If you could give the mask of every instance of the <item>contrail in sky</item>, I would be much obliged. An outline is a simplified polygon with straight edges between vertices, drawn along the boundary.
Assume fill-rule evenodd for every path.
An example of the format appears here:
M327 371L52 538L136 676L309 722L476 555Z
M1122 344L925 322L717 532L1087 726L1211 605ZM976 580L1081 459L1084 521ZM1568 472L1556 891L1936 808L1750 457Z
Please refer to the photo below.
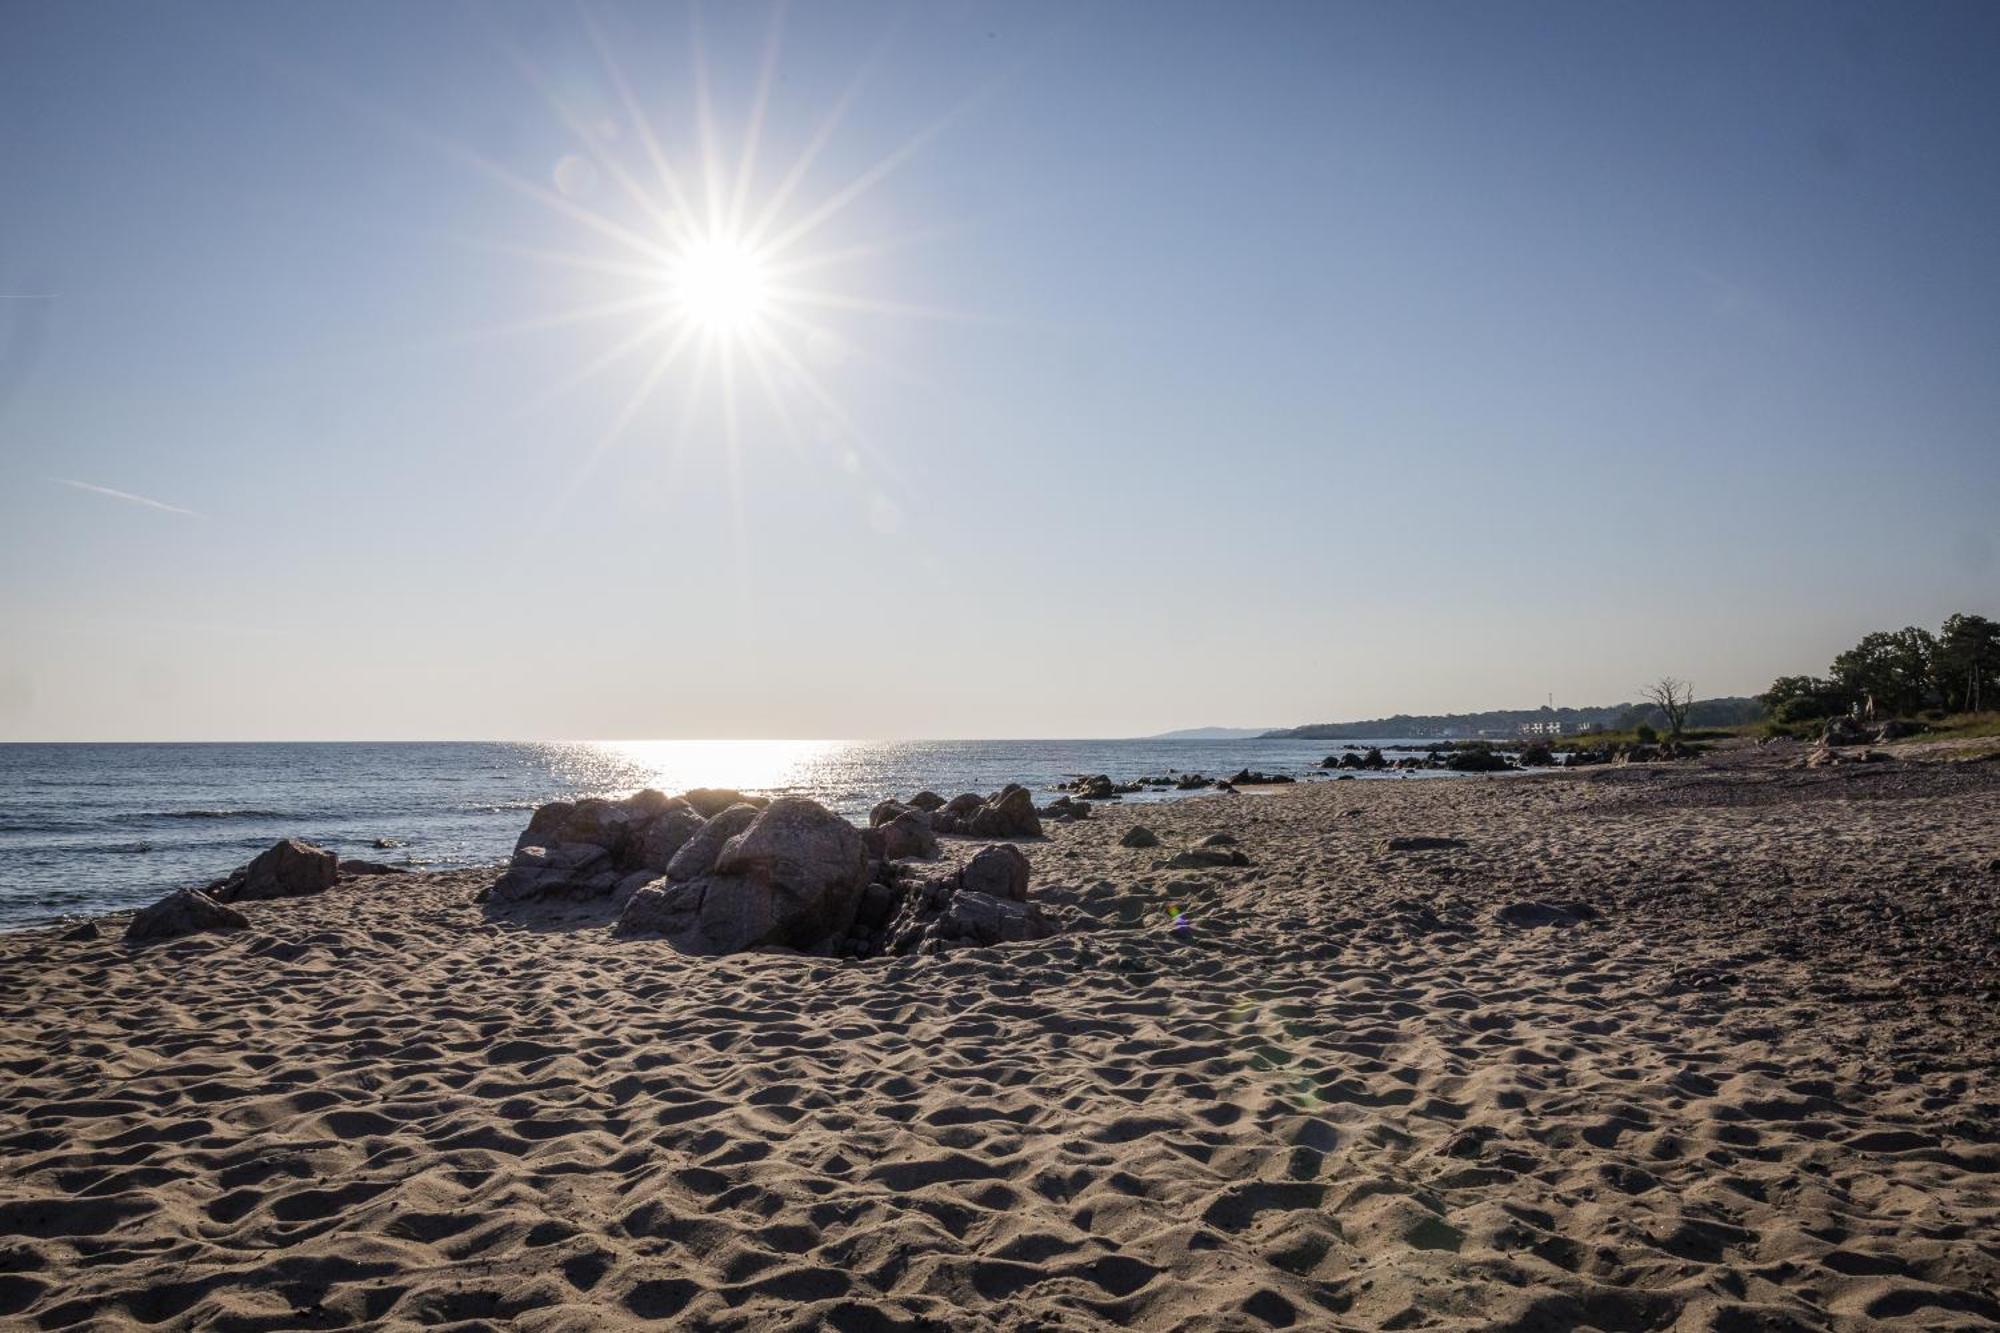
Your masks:
M139 495L70 478L52 477L53 482L88 492L167 512L202 518L198 512Z

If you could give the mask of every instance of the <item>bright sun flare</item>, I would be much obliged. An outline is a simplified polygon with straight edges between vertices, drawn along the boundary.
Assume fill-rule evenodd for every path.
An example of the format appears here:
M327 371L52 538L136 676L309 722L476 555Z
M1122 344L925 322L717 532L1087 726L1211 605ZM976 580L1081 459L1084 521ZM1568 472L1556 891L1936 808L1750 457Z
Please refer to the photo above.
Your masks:
M773 294L769 267L756 251L732 238L712 236L688 241L676 256L668 274L669 295L688 323L716 335L739 335L752 331L768 308Z

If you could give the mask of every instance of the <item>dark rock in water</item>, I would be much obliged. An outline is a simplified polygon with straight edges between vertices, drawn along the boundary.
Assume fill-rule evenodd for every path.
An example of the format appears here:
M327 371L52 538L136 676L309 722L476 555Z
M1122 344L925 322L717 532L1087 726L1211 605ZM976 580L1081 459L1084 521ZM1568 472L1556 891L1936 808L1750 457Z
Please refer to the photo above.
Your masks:
M374 849L385 850L399 848L406 845L405 841L391 837L377 837L371 844Z
M1295 783L1295 779L1286 775L1275 775L1252 771L1245 768L1230 777L1227 781L1232 788L1249 785L1279 785Z
M341 880L373 876L400 875L408 873L407 868L371 861L348 858L339 862L339 873Z
M710 872L697 878L639 888L618 918L617 934L662 933L680 951L700 955L716 955L769 947L785 947L813 953L833 953L849 935L867 879L868 860L861 831L809 799L791 797L774 800L719 849Z
M1002 838L1041 837L1043 833L1029 790L1017 784L1009 784L971 813L961 824L965 831L976 837Z
M1147 827L1135 825L1126 832L1120 840L1120 846L1137 849L1152 848L1160 846L1160 838Z
M1179 776L1172 784L1176 790L1197 790L1216 785L1214 781L1200 774L1187 774Z
M1557 762L1551 749L1546 743L1536 742L1525 746L1516 758L1521 767L1551 767Z
M136 914L128 925L124 938L130 942L173 938L202 931L227 931L248 928L249 922L243 914L217 902L201 890L186 888L170 894Z
M749 827L759 813L755 806L740 804L724 809L708 820L699 831L680 848L670 861L665 872L667 879L676 882L690 881L711 873L724 845L731 839Z
M1197 869L1243 867L1251 865L1251 861L1244 853L1233 848L1204 846L1185 850L1158 864L1157 868L1170 869Z
M338 857L333 853L296 839L284 839L229 875L206 886L202 892L216 903L277 899L317 894L333 886L338 878Z
M1465 840L1447 837L1417 836L1396 836L1379 841L1374 849L1379 854L1460 849L1469 845Z
M1505 771L1513 767L1504 756L1488 748L1477 747L1454 751L1445 761L1445 766L1454 772L1490 772Z
M100 938L101 931L94 921L84 921L59 935L60 940L73 942L94 941Z
M1587 905L1578 903L1556 904L1532 901L1522 901L1508 904L1496 910L1495 918L1504 924L1522 928L1554 926L1570 926L1596 917L1597 913Z
M1225 847L1237 845L1238 841L1235 836L1227 832L1218 832L1206 836L1196 844L1200 847Z
M733 806L746 804L760 809L769 803L767 798L748 796L731 789L718 789L698 788L682 794L680 798L705 819L710 819Z
M911 797L907 804L913 808L927 812L933 812L941 808L946 804L945 799L936 793L928 790L923 790Z

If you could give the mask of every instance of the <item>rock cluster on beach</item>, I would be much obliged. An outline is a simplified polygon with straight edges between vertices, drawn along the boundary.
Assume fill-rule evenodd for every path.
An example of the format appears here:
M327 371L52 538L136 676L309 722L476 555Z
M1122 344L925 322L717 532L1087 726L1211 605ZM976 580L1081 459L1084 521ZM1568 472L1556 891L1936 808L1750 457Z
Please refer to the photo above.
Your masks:
M938 857L940 834L1007 839L1041 837L1040 818L1027 788L1010 785L988 796L969 792L949 800L930 792L877 804L864 830L804 797L766 801L730 792L691 792L675 798L650 789L624 799L553 802L538 809L519 839L511 864L483 896L493 905L609 898L619 909L613 932L621 936L662 935L682 953L705 956L777 949L827 956L874 956L1042 938L1056 929L1053 920L1027 902L1027 860L1012 849L986 848L962 870L925 877L910 864ZM1078 802L1059 811L1066 820L1088 815Z
M198 932L243 929L249 920L231 905L239 903L297 898L320 894L344 879L406 873L402 868L360 859L343 862L335 853L296 838L285 838L234 871L201 887L179 889L136 914L126 929L125 939L136 941L167 939Z

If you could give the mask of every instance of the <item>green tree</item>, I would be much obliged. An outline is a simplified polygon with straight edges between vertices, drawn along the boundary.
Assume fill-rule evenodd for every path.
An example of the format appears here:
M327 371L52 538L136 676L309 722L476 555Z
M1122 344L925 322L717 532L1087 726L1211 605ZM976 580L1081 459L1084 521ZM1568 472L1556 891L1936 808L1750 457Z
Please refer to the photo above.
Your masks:
M1946 618L1934 645L1933 670L1936 690L1945 707L1970 711L2000 707L2000 625L1982 616L1959 613Z
M1806 675L1779 677L1768 691L1758 697L1772 719L1782 724L1828 718L1847 711L1854 701L1834 680Z
M1877 710L1894 714L1912 714L1926 707L1933 696L1934 668L1937 640L1927 631L1914 626L1899 631L1870 633L1853 648L1835 658L1831 667L1832 678L1842 691L1858 702L1872 699Z

